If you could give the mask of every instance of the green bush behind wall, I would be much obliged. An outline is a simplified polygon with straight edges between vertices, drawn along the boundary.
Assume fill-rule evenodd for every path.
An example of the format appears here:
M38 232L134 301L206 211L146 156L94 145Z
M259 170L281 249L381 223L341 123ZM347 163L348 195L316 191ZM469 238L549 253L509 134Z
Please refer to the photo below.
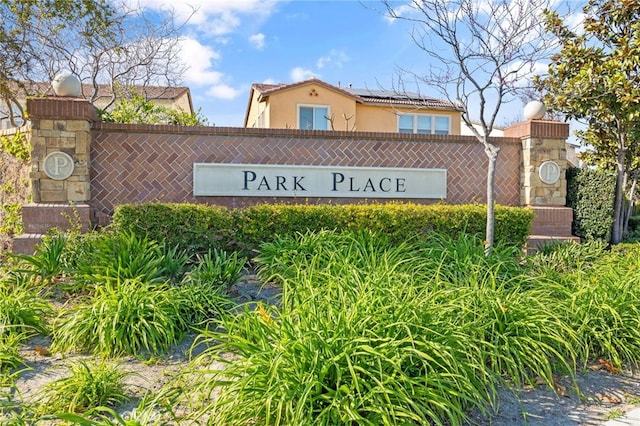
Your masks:
M393 241L397 242L433 232L455 236L463 232L484 238L486 222L486 206L479 204L457 205L424 205L409 203L328 205L261 204L244 208L233 209L217 206L186 204L145 203L120 205L115 210L112 225L115 231L129 231L185 249L192 253L202 252L212 248L228 250L240 250L250 254L264 242L272 241L275 235L289 235L310 230L370 230L386 235ZM495 206L495 243L513 246L523 246L528 236L533 216L532 210L518 207Z
M567 206L573 208L574 218L572 225L572 233L586 240L600 240L609 241L612 229L616 178L614 174L602 170L573 168L567 168Z

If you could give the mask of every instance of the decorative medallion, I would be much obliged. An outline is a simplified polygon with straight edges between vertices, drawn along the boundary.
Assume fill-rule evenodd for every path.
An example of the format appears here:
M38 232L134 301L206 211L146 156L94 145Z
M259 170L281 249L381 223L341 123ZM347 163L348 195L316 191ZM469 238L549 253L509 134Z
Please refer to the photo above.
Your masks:
M559 180L560 176L560 166L554 161L545 161L540 165L539 172L539 176L542 181L547 184L555 184Z
M69 154L58 151L57 152L53 152L46 156L44 162L44 173L50 178L56 180L64 180L71 176L75 167L73 159Z

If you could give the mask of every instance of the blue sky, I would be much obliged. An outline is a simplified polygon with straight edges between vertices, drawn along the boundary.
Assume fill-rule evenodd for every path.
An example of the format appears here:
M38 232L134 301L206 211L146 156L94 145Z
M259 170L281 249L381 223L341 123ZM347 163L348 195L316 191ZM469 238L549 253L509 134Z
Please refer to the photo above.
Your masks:
M429 58L415 46L410 37L410 23L386 18L380 1L330 0L192 0L171 3L179 19L184 19L191 11L188 4L198 9L184 29L183 58L188 67L183 83L191 89L194 107L200 108L211 124L218 126L242 126L250 89L251 83L283 83L299 81L314 76L335 85L384 89L392 89L396 83L399 67L418 72L429 68ZM510 123L521 117L522 105L510 104L503 112L501 120ZM166 0L139 0L143 7L157 9L165 7ZM443 96L422 86L419 92L436 97Z
M379 2L337 1L248 1L246 8L235 8L227 0L228 10L221 3L219 9L208 12L204 3L198 14L207 14L206 22L201 25L196 15L184 35L189 38L190 52L184 59L190 67L183 82L191 88L194 106L200 107L211 123L220 126L242 126L251 83L283 83L299 81L314 76L332 84L352 85L356 87L391 88L398 65L406 66L410 62L414 62L417 55L409 38L408 26L391 22L382 15Z

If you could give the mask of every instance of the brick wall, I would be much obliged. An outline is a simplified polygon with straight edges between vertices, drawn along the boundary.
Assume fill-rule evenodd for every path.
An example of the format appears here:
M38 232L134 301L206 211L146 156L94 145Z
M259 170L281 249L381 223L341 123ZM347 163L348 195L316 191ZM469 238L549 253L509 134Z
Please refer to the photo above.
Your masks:
M390 133L305 131L280 129L263 129L130 125L110 123L94 123L91 147L91 204L98 214L111 214L117 204L135 202L195 202L217 204L233 207L268 201L297 202L328 202L337 203L362 202L364 199L313 199L237 197L196 197L192 196L193 162L230 163L379 167L447 168L448 177L446 202L452 204L485 202L487 160L482 146L474 137L410 135ZM521 138L501 138L498 145L501 149L498 161L495 185L497 203L505 205L520 205ZM440 200L412 200L421 203L432 203Z

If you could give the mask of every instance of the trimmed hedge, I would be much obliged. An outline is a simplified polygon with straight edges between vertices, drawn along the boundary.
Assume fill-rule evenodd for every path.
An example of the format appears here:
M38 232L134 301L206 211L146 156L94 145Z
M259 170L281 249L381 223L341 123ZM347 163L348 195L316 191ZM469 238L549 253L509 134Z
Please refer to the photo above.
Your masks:
M612 173L596 169L567 168L567 206L573 208L574 218L572 225L572 233L586 240L597 240L610 241L613 219L616 176Z
M399 242L409 238L435 232L455 236L463 232L484 238L486 222L486 206L478 204L460 205L424 205L409 203L326 205L261 204L245 208L229 209L224 207L193 204L174 204L147 203L121 205L116 208L111 225L116 232L129 231L188 250L191 254L214 248L226 250L241 250L251 255L263 242L272 241L275 235L289 235L310 230L355 230L366 229L386 235L393 241ZM528 237L533 215L532 210L517 207L495 206L495 243L521 247Z

